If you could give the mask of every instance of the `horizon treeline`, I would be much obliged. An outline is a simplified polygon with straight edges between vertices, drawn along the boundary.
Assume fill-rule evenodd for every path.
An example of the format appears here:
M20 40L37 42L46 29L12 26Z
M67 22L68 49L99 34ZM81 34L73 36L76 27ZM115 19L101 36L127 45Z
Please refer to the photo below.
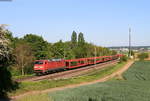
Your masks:
M35 34L27 34L24 36L20 38L16 37L13 37L13 33L7 30L7 34L6 35L7 37L10 41L10 46L12 50L13 59L11 67L12 72L13 70L13 75L17 75L22 74L22 75L30 73L33 73L33 64L34 60L47 59L55 58L68 59L73 59L91 57L109 55L113 55L117 53L114 51L112 51L107 48L99 46L97 46L91 43L86 42L86 41L84 38L84 34L81 32L77 34L74 30L72 33L71 39L72 40L63 42L64 41L60 40L54 43L51 43L43 39L43 37Z

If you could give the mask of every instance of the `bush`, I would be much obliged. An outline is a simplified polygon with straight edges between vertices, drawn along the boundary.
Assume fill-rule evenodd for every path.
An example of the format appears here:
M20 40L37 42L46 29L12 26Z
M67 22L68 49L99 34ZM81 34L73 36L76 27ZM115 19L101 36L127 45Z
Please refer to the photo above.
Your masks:
M125 55L120 58L120 62L126 62L128 59L129 58Z
M140 53L138 56L139 59L142 60L143 60L149 57L149 54L147 53Z

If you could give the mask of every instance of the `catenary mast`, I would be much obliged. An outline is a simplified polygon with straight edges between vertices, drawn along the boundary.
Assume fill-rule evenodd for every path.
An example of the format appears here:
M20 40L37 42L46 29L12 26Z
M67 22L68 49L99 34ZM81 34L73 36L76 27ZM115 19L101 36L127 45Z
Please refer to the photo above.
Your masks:
M128 56L131 57L131 28L129 28L129 52Z

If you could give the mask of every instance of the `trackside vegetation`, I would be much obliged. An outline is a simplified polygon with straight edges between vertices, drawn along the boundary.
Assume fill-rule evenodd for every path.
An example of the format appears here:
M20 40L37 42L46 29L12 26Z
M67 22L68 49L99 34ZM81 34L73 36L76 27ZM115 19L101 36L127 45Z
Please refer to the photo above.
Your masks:
M31 82L21 82L20 86L20 90L19 88L18 90L11 93L8 95L13 96L23 94L23 93L31 91L43 90L51 88L59 87L68 85L72 84L76 84L84 82L87 82L99 79L107 75L111 74L115 71L119 69L125 65L127 63L123 62L121 63L120 63L116 65L109 66L105 68L99 70L95 70L96 71L87 73L87 75L82 76L74 78L67 79L55 80L45 80L36 82L32 81L34 82L29 81ZM94 67L93 69L94 70Z
M123 74L124 80L111 80L103 83L99 83L75 88L68 89L60 91L50 92L52 93L46 93L41 96L45 96L45 101L149 101L150 97L150 86L149 88L150 82L150 61L137 61ZM25 101L25 99L28 99L30 101L36 101L37 99L40 94L36 95L34 95L34 97L27 96L21 99L18 100L20 101Z

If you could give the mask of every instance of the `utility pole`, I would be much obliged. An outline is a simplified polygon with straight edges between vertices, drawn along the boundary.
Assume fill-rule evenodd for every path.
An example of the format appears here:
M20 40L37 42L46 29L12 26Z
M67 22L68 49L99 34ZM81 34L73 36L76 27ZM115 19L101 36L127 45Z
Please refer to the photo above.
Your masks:
M128 56L131 57L131 28L129 28L129 52Z
M96 66L96 53L97 55L96 49L96 45L95 48L95 62L94 60Z
M66 54L65 53L65 49L64 51L64 59L65 61Z

